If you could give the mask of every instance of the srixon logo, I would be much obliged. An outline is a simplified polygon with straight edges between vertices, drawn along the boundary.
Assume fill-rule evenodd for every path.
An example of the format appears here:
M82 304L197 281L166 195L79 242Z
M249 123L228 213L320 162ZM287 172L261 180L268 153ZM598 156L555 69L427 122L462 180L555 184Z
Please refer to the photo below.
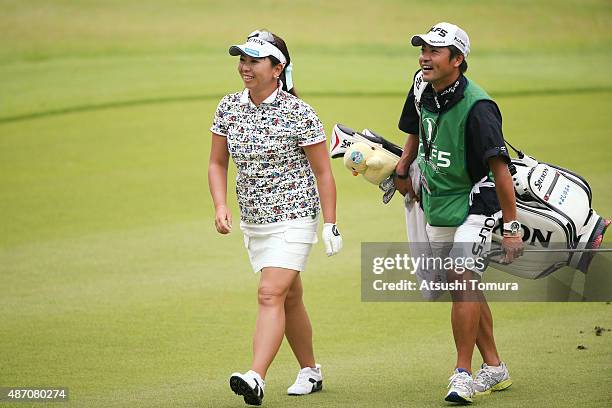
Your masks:
M430 30L430 32L434 32L435 33L437 32L440 37L445 37L448 32L440 27L432 27Z
M522 241L526 243L529 242L530 245L535 245L537 240L537 243L543 247L547 248L549 246L552 234L552 231L544 231L540 229L536 228L531 228L523 224L522 227L523 232ZM502 235L502 224L498 223L493 232L496 234Z
M534 183L538 190L539 191L541 190L542 186L542 184L548 172L549 167L544 167L542 173L536 182Z
M247 42L249 42L256 43L261 45L265 45L265 43L264 41L260 39L255 37L252 37L247 40Z

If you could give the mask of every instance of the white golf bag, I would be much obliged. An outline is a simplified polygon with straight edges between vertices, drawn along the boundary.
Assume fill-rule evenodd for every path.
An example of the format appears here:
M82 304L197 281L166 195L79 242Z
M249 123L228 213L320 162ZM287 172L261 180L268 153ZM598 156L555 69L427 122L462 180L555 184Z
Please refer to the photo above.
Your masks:
M501 264L502 250L492 250L489 260L493 267L511 274L529 279L543 278L561 267L568 266L586 273L594 253L574 251L582 249L598 249L609 222L601 217L591 208L592 192L587 182L580 176L568 170L546 163L541 163L513 148L518 155L509 167L513 178L517 205L517 217L522 225L525 249L539 249L544 251L538 252L527 252L521 257L508 264ZM334 127L330 144L330 157L335 158L342 157L351 144L357 141L365 142L375 149L383 149L390 153L390 159L401 157L402 149L373 132L366 129L360 133L337 123ZM408 234L411 242L421 243L428 241L422 209L411 200L406 199ZM395 191L391 171L389 177L378 186L384 191L383 201L386 205L390 201ZM410 174L415 192L420 190L420 176L418 168L414 162L410 169ZM493 246L499 249L502 239L501 220L492 233Z
M560 167L538 161L513 148L519 157L513 159L509 168L512 175L515 191L517 207L517 216L522 225L525 249L547 249L551 251L526 253L509 265L499 263L499 256L490 259L496 268L521 277L532 279L542 278L564 266L568 266L586 273L594 253L563 250L590 249L599 247L608 223L591 208L592 192L589 185L581 176ZM502 238L500 223L494 231L493 241L500 243Z

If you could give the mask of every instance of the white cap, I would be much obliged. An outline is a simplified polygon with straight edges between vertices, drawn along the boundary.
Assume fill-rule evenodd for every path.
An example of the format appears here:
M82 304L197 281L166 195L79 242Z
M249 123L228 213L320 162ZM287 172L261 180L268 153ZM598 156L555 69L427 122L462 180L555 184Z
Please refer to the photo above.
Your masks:
M467 33L462 29L456 25L444 22L442 22L435 25L425 34L414 35L411 40L411 44L414 46L421 46L425 43L435 47L442 47L454 45L460 50L465 57L467 57L470 51L470 42Z
M269 56L273 56L285 65L287 61L284 55L276 46L269 42L256 37L250 37L244 44L238 45L234 45L229 48L229 54L233 56L246 55L257 58L261 58Z

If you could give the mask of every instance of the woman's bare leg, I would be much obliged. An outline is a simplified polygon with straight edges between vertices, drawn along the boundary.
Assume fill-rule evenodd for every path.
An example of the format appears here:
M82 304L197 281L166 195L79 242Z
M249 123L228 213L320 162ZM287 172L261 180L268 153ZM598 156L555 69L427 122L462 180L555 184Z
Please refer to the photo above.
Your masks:
M285 332L285 300L292 284L298 274L295 270L273 267L262 268L258 294L258 314L253 341L253 361L251 369L264 378L271 363L278 352Z
M303 289L299 273L294 280L290 288L284 304L285 316L285 335L301 368L310 367L315 367L315 360L313 351L312 334L312 328L303 300Z

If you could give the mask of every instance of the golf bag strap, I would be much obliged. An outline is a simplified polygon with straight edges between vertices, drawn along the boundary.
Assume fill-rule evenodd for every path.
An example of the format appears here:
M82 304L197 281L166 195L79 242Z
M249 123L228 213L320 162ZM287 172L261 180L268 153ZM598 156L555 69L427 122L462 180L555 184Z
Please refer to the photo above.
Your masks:
M474 195L480 193L480 188L485 187L491 188L495 188L495 184L494 182L490 180L488 176L485 176L475 184L470 192L469 199L469 206L472 206L473 202Z
M413 85L413 91L415 99L414 102L416 109L418 115L420 116L420 101L427 84L423 79L423 74L420 69L415 75Z
M515 148L508 140L504 139L505 143L516 153L518 157L522 159L524 157L524 153L521 151Z

